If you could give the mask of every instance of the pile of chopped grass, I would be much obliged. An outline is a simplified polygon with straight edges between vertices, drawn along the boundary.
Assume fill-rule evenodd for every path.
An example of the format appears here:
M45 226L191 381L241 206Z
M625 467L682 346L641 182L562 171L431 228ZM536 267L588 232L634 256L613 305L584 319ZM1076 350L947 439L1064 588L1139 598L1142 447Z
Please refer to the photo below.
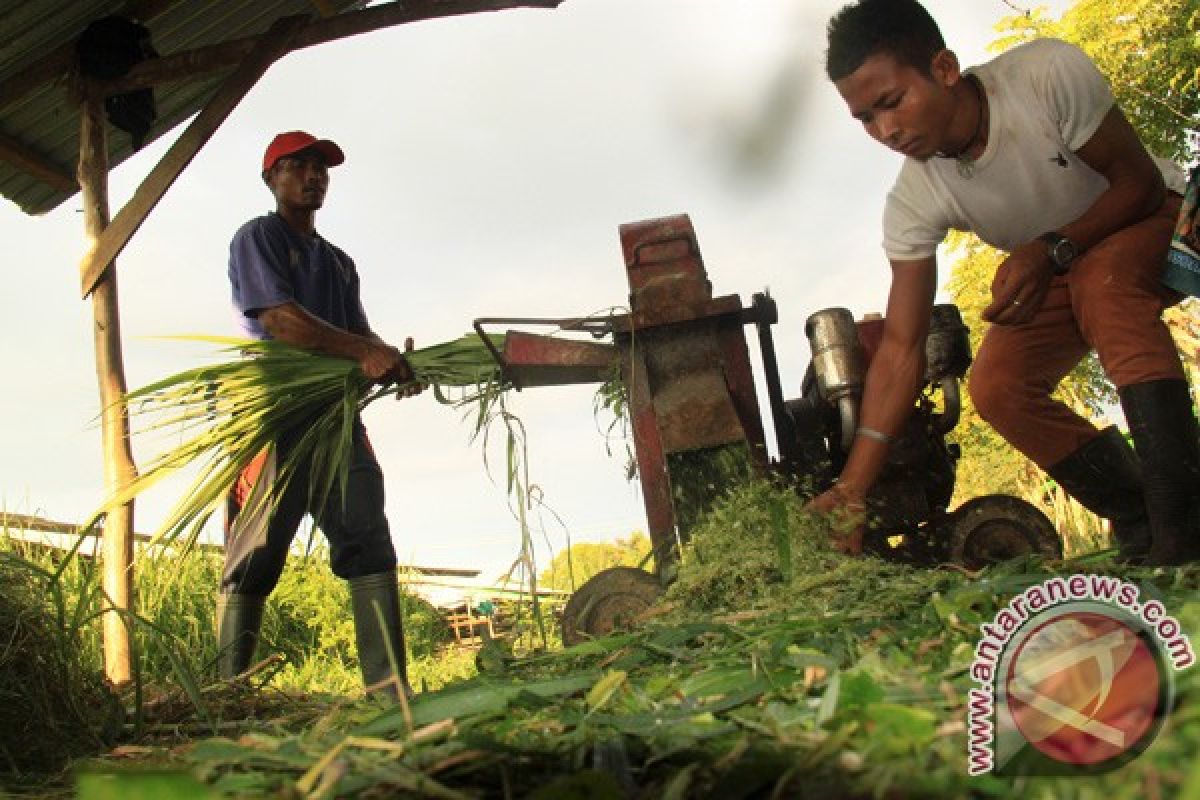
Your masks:
M844 563L827 546L829 531L825 518L805 512L803 502L795 492L763 481L746 481L727 490L695 524L683 549L679 574L667 592L667 600L689 612L750 609L769 604L788 592L788 586L797 575L826 575L832 569Z
M695 530L678 581L659 610L634 631L528 657L483 659L483 675L418 697L409 708L341 707L302 732L207 739L183 754L183 765L207 782L216 798L241 792L301 796L375 797L406 792L431 797L536 798L583 797L745 798L802 796L959 798L1012 796L1014 786L998 777L969 778L966 773L965 710L967 671L982 624L1022 588L1052 575L1082 570L1120 574L1156 594L1190 633L1200 632L1200 567L1175 570L1117 569L1109 562L1046 564L1013 561L973 575L954 569L919 569L832 553L823 543L823 532L785 489L755 483L727 493ZM1146 754L1117 772L1085 778L1035 778L1022 783L1022 796L1045 798L1184 796L1200 785L1200 766L1193 757L1200 745L1200 669L1178 674L1177 705L1168 728Z
M742 485L751 478L753 470L748 444L739 442L721 446L667 454L667 459L673 503L677 518L676 523L684 541L688 539L691 531L712 507L726 487Z

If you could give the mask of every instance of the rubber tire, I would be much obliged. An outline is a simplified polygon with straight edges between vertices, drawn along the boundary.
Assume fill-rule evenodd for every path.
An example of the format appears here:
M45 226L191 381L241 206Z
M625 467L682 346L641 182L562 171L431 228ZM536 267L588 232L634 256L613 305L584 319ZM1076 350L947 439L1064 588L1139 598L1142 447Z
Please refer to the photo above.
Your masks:
M950 560L972 570L997 562L1035 553L1049 559L1063 558L1062 540L1054 526L1044 513L1028 502L1009 495L996 494L972 498L955 510L950 516L944 540L947 555Z
M562 620L562 637L564 645L568 646L607 635L615 631L629 628L636 617L656 602L662 590L658 577L648 572L632 567L614 567L597 573L572 594L564 608Z

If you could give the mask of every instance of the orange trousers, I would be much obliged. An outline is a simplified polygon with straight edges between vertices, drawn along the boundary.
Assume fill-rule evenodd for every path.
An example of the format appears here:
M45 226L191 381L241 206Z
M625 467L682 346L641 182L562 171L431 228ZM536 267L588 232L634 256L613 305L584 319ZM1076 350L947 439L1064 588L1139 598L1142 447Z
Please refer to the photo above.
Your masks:
M1138 223L1114 233L1081 255L1065 277L1055 277L1041 309L1031 321L1017 325L992 325L986 333L970 373L968 390L978 412L1001 436L1042 468L1051 467L1098 435L1098 429L1049 394L1090 350L1095 350L1109 379L1119 388L1148 381L1185 378L1174 343L1160 313L1181 298L1159 281L1181 200L1178 195L1170 194L1157 212Z

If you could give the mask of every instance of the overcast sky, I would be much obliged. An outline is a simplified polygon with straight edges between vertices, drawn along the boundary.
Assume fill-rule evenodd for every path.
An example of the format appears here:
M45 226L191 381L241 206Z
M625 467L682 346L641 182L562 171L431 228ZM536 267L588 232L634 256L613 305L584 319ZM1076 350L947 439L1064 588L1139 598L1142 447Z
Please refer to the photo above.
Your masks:
M628 292L617 233L620 223L685 212L691 215L715 293L749 295L768 286L781 309L775 336L785 394L795 396L809 358L802 321L817 309L845 305L857 314L882 310L889 276L879 245L882 202L900 160L867 139L823 76L824 25L841 0L568 0L556 11L523 10L412 24L294 53L271 68L166 196L118 261L127 378L131 388L199 363L204 351L152 337L188 333L233 334L226 269L229 238L242 222L273 208L258 175L263 147L277 131L300 128L338 141L348 158L334 171L318 231L353 255L361 271L366 309L376 331L397 345L410 334L422 345L458 337L480 316L573 316L625 304ZM0 223L9 256L1 333L6 389L0 393L0 507L76 522L96 507L103 495L90 305L78 299L78 259L84 243L77 197L40 219L0 200ZM408 563L476 567L494 574L513 559L519 540L502 485L490 484L466 423L428 396L369 408L366 419L387 478L388 509L399 556ZM592 412L593 387L530 390L513 397L513 407L528 427L531 477L578 541L612 539L646 527L638 486L624 481L622 458L609 458ZM1012 12L1001 0L932 0L927 4L965 65L985 60L995 21ZM111 187L113 214L176 136L172 133L114 171ZM137 529L150 531L178 488L167 486L138 500ZM555 549L564 545L564 532L554 524L547 529ZM134 451L140 463L154 453L143 444Z

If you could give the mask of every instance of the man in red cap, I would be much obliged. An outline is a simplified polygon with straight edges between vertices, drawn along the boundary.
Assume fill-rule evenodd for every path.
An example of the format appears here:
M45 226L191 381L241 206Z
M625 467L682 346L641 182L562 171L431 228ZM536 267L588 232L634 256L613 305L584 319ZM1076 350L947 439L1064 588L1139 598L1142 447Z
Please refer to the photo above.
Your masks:
M333 496L319 508L310 500L307 470L297 470L273 510L253 501L257 487L272 486L284 455L303 431L303 426L282 436L271 453L265 453L247 468L230 494L226 522L226 560L218 603L219 674L227 679L247 669L252 663L266 597L279 581L295 531L306 512L312 514L329 541L332 571L350 583L359 658L366 687L384 686L411 694L405 671L405 654L396 572L397 561L385 514L383 475L357 418L345 496ZM232 240L228 273L239 326L250 338L271 339L355 361L369 378L382 383L412 381L412 372L402 353L372 332L361 303L359 277L351 257L316 233L314 218L323 203L329 182L328 168L343 163L345 155L335 143L297 130L277 135L266 149L261 176L274 196L277 210L243 224Z

